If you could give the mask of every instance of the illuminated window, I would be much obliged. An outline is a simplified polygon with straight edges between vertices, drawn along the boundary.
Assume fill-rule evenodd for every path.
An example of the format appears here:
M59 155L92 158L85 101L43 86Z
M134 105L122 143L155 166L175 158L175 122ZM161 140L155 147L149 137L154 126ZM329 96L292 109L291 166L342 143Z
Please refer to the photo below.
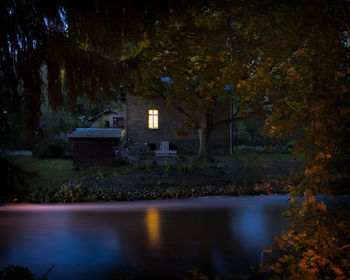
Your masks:
M158 129L158 110L149 110L148 113L148 128L151 129Z

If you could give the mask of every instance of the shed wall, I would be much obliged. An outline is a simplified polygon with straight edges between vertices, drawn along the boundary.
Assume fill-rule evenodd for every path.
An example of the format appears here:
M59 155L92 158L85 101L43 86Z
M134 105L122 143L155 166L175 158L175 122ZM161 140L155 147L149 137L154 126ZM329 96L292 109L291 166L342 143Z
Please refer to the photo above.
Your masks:
M73 139L74 144L73 159L73 164L76 166L113 166L113 160L114 154L113 147L117 141L114 139L83 139L77 138L79 139Z

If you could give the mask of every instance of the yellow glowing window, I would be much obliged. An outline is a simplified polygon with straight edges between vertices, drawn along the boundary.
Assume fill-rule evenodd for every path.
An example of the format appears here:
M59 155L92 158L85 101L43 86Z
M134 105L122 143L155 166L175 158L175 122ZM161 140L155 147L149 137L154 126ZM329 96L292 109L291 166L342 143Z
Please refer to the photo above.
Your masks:
M149 110L148 113L148 128L151 129L158 129L158 110Z

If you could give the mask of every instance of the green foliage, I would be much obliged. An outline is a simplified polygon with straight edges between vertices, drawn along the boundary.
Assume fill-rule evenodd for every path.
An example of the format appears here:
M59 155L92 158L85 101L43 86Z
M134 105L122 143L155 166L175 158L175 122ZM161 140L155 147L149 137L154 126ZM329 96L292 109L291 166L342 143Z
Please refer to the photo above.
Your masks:
M0 197L6 197L12 196L17 197L24 194L28 192L28 181L38 175L36 172L27 171L17 166L8 160L4 158L0 157L0 173L2 180L0 191Z
M66 139L60 138L61 137L56 137L54 138L50 138L43 141L35 145L35 146L33 150L33 156L40 158L66 158L71 156L73 151L73 144Z
M131 173L138 169L138 168L146 170L151 168L151 165L137 165L133 166L123 165L117 165L119 166L109 167L83 167L75 168L76 171L85 176L92 176L100 179L105 178L115 177L126 174Z
M152 170L155 166L155 164L153 163L147 162L143 162L137 161L134 165L133 167L137 170L143 170L148 171Z
M227 166L224 162L209 162L205 160L201 161L194 157L190 157L190 158L172 163L168 161L165 162L164 169L167 172L178 172L186 174L199 174L202 172L206 172L209 170L213 170L211 171L223 169Z
M66 134L78 127L89 127L88 118L104 111L111 109L122 112L124 104L121 100L122 89L117 92L115 90L112 96L109 96L105 93L101 93L99 97L94 100L90 100L86 94L79 98L76 105L72 109L72 104L70 100L65 100L68 98L64 93L65 101L61 108L54 110L49 106L48 96L45 97L45 101L41 107L40 130L44 137L48 138L52 138ZM101 119L98 124L98 128L106 128L107 126L105 120Z
M87 201L88 197L88 193L84 188L79 185L73 186L64 185L61 187L50 196L50 200L56 202L70 203Z
M52 188L60 186L68 182L76 181L79 177L79 173L73 169L72 160L64 159L40 159L28 156L6 156L6 159L10 160L14 165L23 170L30 173L37 173L39 176L32 177L27 180L28 186L28 191L34 191L40 189L41 192L46 192ZM19 196L24 196L25 193L19 192Z
M187 138L189 136L189 132L186 130L182 128L177 128L175 132L176 133L176 137L179 138Z
M125 139L126 135L126 129L123 129L120 135L121 142L122 141Z
M242 120L241 123L244 129L244 131L249 137L249 142L254 146L257 144L259 136L261 139L261 137L259 134L260 129L263 127L264 123L264 118L260 116L255 115L245 120Z
M62 107L59 111L54 111L47 106L42 106L41 110L42 114L40 119L41 127L41 132L43 133L44 137L51 138L57 137L61 134L67 134L73 130L74 128L81 127L82 123L68 110Z
M100 118L97 123L96 128L109 128L108 124L107 126L106 118Z

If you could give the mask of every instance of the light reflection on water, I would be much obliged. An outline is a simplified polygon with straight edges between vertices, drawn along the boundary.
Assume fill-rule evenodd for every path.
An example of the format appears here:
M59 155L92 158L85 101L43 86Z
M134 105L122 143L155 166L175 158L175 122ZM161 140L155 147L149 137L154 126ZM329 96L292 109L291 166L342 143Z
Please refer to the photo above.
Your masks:
M160 241L160 233L159 235L160 227L160 220L159 211L156 209L152 208L148 208L146 213L146 225L148 233L149 242L152 247L154 247L158 245Z
M217 197L177 200L60 205L11 205L0 207L0 269L9 264L25 265L39 277L54 264L55 268L50 273L47 279L111 279L110 275L122 273L145 279L181 279L194 265L208 275L226 275L237 273L247 273L250 265L258 264L261 250L269 246L286 222L281 214L286 206L287 196L251 196L247 197Z

